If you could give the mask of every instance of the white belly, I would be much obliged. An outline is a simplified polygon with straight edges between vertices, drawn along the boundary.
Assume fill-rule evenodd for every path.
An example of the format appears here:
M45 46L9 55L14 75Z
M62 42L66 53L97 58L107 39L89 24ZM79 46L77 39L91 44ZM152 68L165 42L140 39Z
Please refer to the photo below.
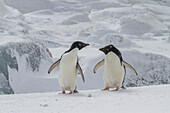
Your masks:
M78 48L74 49L69 53L64 54L62 57L61 62L60 60L59 70L59 74L58 79L60 86L62 90L68 90L73 91L75 88L76 83L78 75L76 68L77 60L77 55L78 49L76 49Z
M119 89L122 85L122 84L124 77L125 71L123 65L121 67L120 61L118 56L112 52L110 52L106 55L105 59L104 68L104 72L103 76L105 87L113 87L117 88L118 87Z

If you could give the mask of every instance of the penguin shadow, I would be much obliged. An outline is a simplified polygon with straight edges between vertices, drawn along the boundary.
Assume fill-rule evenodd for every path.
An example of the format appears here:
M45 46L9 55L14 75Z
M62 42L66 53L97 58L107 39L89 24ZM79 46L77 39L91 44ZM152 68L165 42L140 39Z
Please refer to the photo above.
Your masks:
M113 93L118 94L137 94L138 92L138 90L136 90L127 88L125 89L120 89L117 91L111 90L107 91Z
M103 94L106 95L104 94L111 95L115 95L113 94L120 95L135 95L139 93L138 90L136 90L127 88L125 89L120 89L117 91L115 91L111 89L108 91L101 91L101 89L97 89L93 91L88 92L90 93L86 92L82 92L80 91L79 93L67 94L69 93L66 94L62 94L60 91L57 95L57 96L62 97L90 97L88 98L99 97L103 95Z

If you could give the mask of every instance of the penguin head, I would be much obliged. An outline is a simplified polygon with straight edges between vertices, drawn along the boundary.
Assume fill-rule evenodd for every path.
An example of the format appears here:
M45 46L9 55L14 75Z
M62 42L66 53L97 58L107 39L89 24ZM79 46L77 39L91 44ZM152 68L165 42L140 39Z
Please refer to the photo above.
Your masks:
M111 45L108 45L104 47L99 49L101 51L105 53L106 56L109 52L111 52L115 53L119 58L121 63L123 60L123 59L120 51L114 46L110 44Z
M77 41L75 42L71 45L70 50L75 49L73 48L78 48L80 50L85 47L89 45L88 43L84 43L80 41Z
M104 47L99 49L101 51L105 53L106 56L109 52L113 52L115 53L120 50L117 49L117 48L110 44L111 45L108 45Z

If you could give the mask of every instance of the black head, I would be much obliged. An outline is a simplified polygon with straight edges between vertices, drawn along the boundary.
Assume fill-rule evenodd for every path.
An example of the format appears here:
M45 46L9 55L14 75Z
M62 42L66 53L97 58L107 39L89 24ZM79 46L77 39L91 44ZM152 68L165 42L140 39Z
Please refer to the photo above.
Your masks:
M105 53L106 56L109 52L114 52L120 59L121 63L123 60L123 59L120 51L114 46L110 44L111 45L108 45L104 47L99 49L101 51Z
M88 43L84 43L80 41L77 41L73 43L70 48L67 52L68 52L74 49L74 48L78 48L80 50L85 47L89 45Z
M112 45L108 45L104 47L99 49L101 51L105 53L106 56L109 52L114 52L115 53L119 51L117 48Z

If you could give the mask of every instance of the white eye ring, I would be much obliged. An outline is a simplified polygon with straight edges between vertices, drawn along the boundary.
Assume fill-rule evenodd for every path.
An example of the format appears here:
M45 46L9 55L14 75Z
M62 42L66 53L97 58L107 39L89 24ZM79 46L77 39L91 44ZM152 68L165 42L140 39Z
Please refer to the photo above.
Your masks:
M79 46L81 46L83 45L79 43Z
M109 47L112 48L112 46Z

